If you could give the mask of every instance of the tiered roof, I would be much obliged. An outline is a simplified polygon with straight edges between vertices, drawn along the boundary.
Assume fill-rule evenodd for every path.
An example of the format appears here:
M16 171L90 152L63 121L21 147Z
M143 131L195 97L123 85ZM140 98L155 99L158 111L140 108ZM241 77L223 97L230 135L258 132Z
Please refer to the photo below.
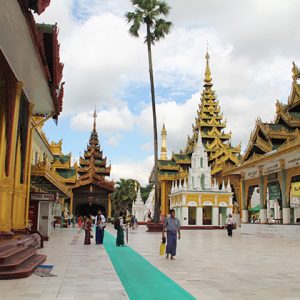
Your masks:
M224 166L235 165L239 162L240 156L240 145L236 147L232 147L230 142L231 134L224 131L226 127L226 119L224 122L219 102L216 98L215 92L212 88L213 84L209 64L209 54L207 53L205 57L206 59L206 66L204 84L204 88L201 95L201 100L193 128L192 136L188 137L186 149L177 153L173 153L170 160L159 160L159 175L161 179L166 179L175 180L177 177L182 178L187 177L188 169L191 165L191 156L197 143L200 129L203 143L207 151L209 164L211 168L211 175L214 175L223 170Z
M60 177L62 182L68 185L73 185L76 183L77 177L77 173L76 169L78 164L74 164L74 166L72 166L71 161L71 153L67 154L63 154L62 151L62 143L61 139L58 143L52 142L50 143L50 147L53 154L54 159L51 165L51 168L56 171L56 172Z
M96 119L97 115L95 111L94 116L94 121L93 130L91 133L88 146L84 153L84 157L80 157L79 164L77 171L79 177L77 182L73 188L75 188L86 185L92 184L100 187L113 192L113 185L114 185L112 181L108 181L104 178L110 175L111 167L106 165L107 161L106 157L103 157L103 151L100 150L100 146L98 136L96 129Z
M202 140L208 154L209 164L211 167L211 174L213 175L221 171L225 165L234 165L239 162L240 146L232 147L230 142L231 136L231 132L227 133L225 132L226 126L226 119L224 120L215 92L212 88L213 84L209 64L210 55L206 52L206 66L204 84L204 88L201 95L201 100L195 121L195 125L193 125L193 132L191 137L188 137L187 145L185 150L185 154L191 154L193 151L198 139L198 131L201 131Z
M246 161L286 146L292 141L296 139L299 134L300 124L300 86L298 82L300 78L300 72L298 67L293 62L292 75L293 80L292 83L291 93L287 104L280 103L277 99L276 106L276 114L274 122L270 123L264 123L258 118L254 129L251 134L249 142L242 160Z

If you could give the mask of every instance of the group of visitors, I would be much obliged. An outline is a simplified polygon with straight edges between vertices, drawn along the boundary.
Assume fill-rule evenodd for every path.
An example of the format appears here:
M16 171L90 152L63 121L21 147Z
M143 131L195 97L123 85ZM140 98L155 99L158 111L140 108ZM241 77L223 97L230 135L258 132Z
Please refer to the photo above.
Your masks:
M92 215L91 214L88 218L86 216L82 219L81 215L78 219L78 227L82 227L85 231L85 235L84 244L87 245L91 244L91 238L93 238L92 231L93 225L96 225L95 226L95 243L98 245L103 243L104 234L104 230L106 226L106 219L105 217L100 210L99 210L96 217L94 219ZM93 224L93 223L95 219L95 223Z
M170 214L165 220L163 226L162 236L163 240L167 239L166 254L166 259L175 260L177 244L177 239L181 238L180 228L181 226L179 219L175 217L175 210L171 208ZM124 229L126 224L129 223L129 227L133 228L137 222L135 216L131 215L128 222L128 218L121 212L114 222L114 227L117 231L116 244L117 247L125 245L124 238ZM106 220L104 216L99 209L97 216L95 218L95 244L103 244L104 232L106 225ZM93 216L91 215L88 217L84 216L83 220L80 216L78 219L78 226L83 228L85 231L85 237L84 244L87 245L91 244L93 222ZM228 236L232 237L232 231L234 227L234 221L231 214L229 214L226 221L226 225Z

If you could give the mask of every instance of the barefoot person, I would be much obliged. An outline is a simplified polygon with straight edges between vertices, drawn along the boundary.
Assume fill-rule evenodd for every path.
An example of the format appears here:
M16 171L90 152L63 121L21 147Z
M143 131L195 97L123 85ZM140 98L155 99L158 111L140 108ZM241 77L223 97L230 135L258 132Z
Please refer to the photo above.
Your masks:
M227 219L226 222L227 232L229 237L232 237L232 233L234 226L234 221L231 214L229 214Z
M180 239L180 223L179 219L175 217L175 210L171 208L170 212L170 216L168 216L165 220L162 234L164 238L165 234L165 230L167 233L167 239L166 254L166 258L168 259L170 254L171 261L175 259L177 243L177 233L178 235L178 239Z
M103 244L104 233L104 229L106 225L105 223L106 221L105 217L102 214L100 210L98 210L98 214L97 214L95 222L96 226L96 230L95 237L96 244Z

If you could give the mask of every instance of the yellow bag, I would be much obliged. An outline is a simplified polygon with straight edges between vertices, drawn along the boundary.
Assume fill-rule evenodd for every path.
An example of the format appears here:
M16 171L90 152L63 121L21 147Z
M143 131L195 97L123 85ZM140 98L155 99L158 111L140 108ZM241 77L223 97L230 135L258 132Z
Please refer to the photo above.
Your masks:
M162 240L160 245L160 249L159 253L160 251L160 256L163 256L165 254L166 248L166 239L164 235L162 238Z

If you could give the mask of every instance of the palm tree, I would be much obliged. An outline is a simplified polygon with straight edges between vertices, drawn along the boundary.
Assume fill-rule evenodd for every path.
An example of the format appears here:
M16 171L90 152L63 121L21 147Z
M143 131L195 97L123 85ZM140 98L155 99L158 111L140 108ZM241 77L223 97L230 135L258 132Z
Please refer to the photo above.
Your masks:
M127 12L125 16L128 23L132 24L128 33L134 37L139 37L139 33L141 25L146 25L146 31L145 42L147 45L148 55L149 71L151 91L152 108L153 118L154 146L154 171L155 193L155 203L154 222L159 224L160 212L159 190L158 179L158 150L157 127L156 115L155 94L151 46L160 40L166 37L166 35L170 33L172 27L172 23L162 18L168 16L170 8L165 1L155 0L131 0L134 10L133 12Z
M112 204L112 208L114 212L114 218L118 217L120 212L126 212L127 210L131 210L133 201L136 199L137 194L136 187L137 183L135 180L131 179L125 179L121 178L116 184L114 191L111 195Z

